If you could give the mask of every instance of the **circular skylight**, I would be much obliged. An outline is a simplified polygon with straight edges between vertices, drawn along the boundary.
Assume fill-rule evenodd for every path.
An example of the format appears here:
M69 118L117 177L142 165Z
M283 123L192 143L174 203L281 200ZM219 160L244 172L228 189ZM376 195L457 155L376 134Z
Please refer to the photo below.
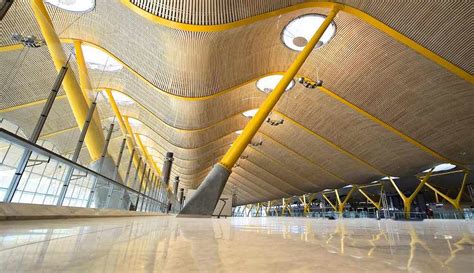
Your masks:
M443 163L445 164L440 164L434 167L433 171L431 172L437 172L450 170L456 168L456 165L451 164L447 163ZM422 172L424 173L428 173L431 169L431 168L424 171Z
M259 90L263 92L268 93L272 92L279 82L283 77L283 75L277 75L279 74L275 75L272 75L261 78L257 80L256 85ZM288 91L293 88L295 84L296 83L293 79L287 86L285 91Z
M245 117L250 118L251 118L257 113L258 109L251 109L253 110L249 110L242 113Z
M130 97L120 92L114 91L112 91L112 95L117 104L125 106L133 104L134 102Z
M88 11L94 8L95 4L95 0L45 0L45 2L65 10L75 12L83 12Z
M121 64L111 57L105 52L95 47L88 45L82 45L83 52L85 61L90 69L102 70L107 71L117 71L123 68L122 64Z
M289 23L283 30L281 37L284 44L289 48L293 50L302 51L303 49L324 21L326 17L325 15L315 14L307 14L296 18ZM329 42L335 34L336 30L336 25L332 21L316 45L316 48L320 47Z

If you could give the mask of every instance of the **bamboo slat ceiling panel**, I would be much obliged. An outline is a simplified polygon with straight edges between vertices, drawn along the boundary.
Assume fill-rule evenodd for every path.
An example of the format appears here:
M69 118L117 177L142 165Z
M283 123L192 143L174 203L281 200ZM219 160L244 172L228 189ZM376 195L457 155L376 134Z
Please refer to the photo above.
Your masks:
M287 7L298 4L316 2L336 2L356 8L374 17L448 60L472 74L474 73L473 59L472 55L473 45L459 48L458 44L466 44L468 38L472 40L472 36L462 34L474 32L472 24L465 23L472 21L472 3L468 1L455 1L451 0L443 1L417 0L398 1L382 0L346 0L330 1L300 0L209 0L199 1L176 0L172 1L160 0L127 0L138 7L150 13L171 21L196 25L216 25L230 23ZM447 31L437 31L442 29Z
M96 9L83 14L65 12L47 5L56 29L62 38L75 38L95 44L110 52L142 77L125 68L118 72L89 71L93 88L115 88L134 99L135 104L119 107L123 115L143 121L144 125L133 130L143 137L143 141L161 166L165 152L174 151L176 158L172 174L181 176L185 187L196 187L212 166L224 153L248 120L242 116L241 112L257 107L266 96L255 89L255 80L267 74L286 70L297 54L286 48L279 39L282 28L293 18L306 13L327 13L323 8L305 8L221 32L195 33L172 29L154 23L132 12L117 1L97 1ZM275 127L265 124L255 138L263 140L263 146L247 147L248 159L240 161L231 177L227 192L237 187L247 201L261 201L355 183L367 183L386 174L400 176L409 174L443 161L427 153L365 116L318 89L308 90L298 85L284 96L271 116L275 119L284 118L285 124ZM474 90L470 84L348 13L341 12L336 19L337 33L330 43L312 53L299 73L314 79L322 79L329 90L347 100L450 159L472 164L474 160ZM358 7L468 71L467 47L454 45L466 44L465 26L466 18L464 2L449 3L451 9L446 9L446 1L430 1L423 4L423 12L415 13L423 1L409 2L404 6L388 1L383 5L376 5L375 1L346 1L352 5ZM46 98L56 73L45 47L20 51L0 52L1 67L0 80L12 87L3 89L0 110ZM8 33L34 34L41 37L29 7L29 1L16 1L2 23ZM52 115L46 132L51 133L76 126L66 100L62 98L57 107L63 107ZM0 113L26 129L33 127L42 104ZM61 136L75 137L77 130L47 137L66 153L74 149ZM257 1L262 9L253 9L251 16L281 4L277 9L300 1ZM99 106L104 127L112 116L107 99L100 97ZM110 153L116 157L121 137L117 130ZM10 37L1 35L1 45L13 44ZM64 44L65 52L73 53L71 44ZM87 152L83 152L80 160L89 161ZM439 30L450 29L446 37ZM197 100L189 100L183 97L201 97ZM16 62L25 56L24 65ZM430 24L418 24L421 19Z

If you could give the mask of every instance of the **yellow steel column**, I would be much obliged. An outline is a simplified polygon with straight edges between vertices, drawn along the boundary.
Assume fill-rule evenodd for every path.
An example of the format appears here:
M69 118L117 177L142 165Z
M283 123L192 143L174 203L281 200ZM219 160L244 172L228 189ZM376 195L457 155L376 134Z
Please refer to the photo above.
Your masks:
M78 67L79 79L80 86L85 99L89 106L91 103L89 96L89 91L92 91L92 87L90 83L89 76L83 53L81 44L83 44L78 40L74 40L74 42L73 43L76 55L76 59Z
M361 194L370 202L378 209L376 210L380 210L381 206L380 201L380 199L378 203L376 202L367 195L369 194L366 194L363 190L359 188L360 189L358 189Z
M67 61L67 57L62 48L59 38L52 25L52 22L49 16L42 0L31 0L31 6L33 11L47 45L49 51L55 67L58 72ZM76 79L72 70L68 70L62 84L78 126L79 126L81 129L86 119L87 113L89 108L86 100ZM101 126L93 120L90 125L85 140L86 145L93 161L100 158L104 146L105 140L103 135Z
M328 14L326 18L300 54L297 57L273 91L272 91L261 105L253 118L249 122L220 162L220 164L229 170L233 167L240 156L263 123L284 92L289 83L291 82L301 67L312 51L319 40L338 12L340 8L339 4L334 4L333 9Z
M135 146L133 136L130 135L125 124L123 116L121 114L117 104L110 89L105 89L105 91L112 109L117 119L122 133L127 139L127 146L129 150L130 153ZM134 157L135 161L136 157Z
M89 95L89 91L92 91L92 85L91 85L88 71L81 45L81 41L75 39L73 43L76 55L76 61L78 66L79 82L84 98L89 108L92 104L92 100L91 102ZM98 124L102 129L101 119L98 111L93 112L93 118L94 122Z
M357 187L356 186L352 186L351 190L348 193L342 202L341 201L338 192L337 188L335 191L338 203L338 211L340 215L342 215L345 205L354 191Z
M404 212L406 219L410 218L411 206L412 203L414 199L419 192L423 187L428 180L432 173L433 169L431 169L427 175L425 175L413 193L408 197L405 196L398 187L392 178L389 175L389 179L404 203Z
M334 210L335 211L337 211L337 209L335 205L331 202L325 194L322 194L323 198L327 201Z

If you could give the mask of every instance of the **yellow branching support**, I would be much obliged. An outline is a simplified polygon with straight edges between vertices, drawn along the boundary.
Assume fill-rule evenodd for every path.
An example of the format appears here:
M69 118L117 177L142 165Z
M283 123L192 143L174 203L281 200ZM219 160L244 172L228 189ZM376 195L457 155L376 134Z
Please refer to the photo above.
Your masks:
M335 211L337 211L337 209L335 205L331 202L325 194L322 194L323 198L327 201L334 210Z
M427 175L425 175L413 193L408 197L403 194L396 184L393 179L389 175L389 179L404 203L404 211L406 219L410 218L411 206L411 205L414 199L419 192L423 187L428 180L432 173L433 169L431 169Z
M380 197L378 202L376 202L371 198L369 196L366 192L364 192L362 188L358 188L358 191L371 203L379 210L381 209L381 200L382 200ZM381 190L381 194L382 196L383 186L382 184Z
M461 184L461 187L456 198L452 198L441 192L433 186L427 182L425 182L425 185L429 188L434 191L437 199L437 203L438 201L439 203L438 196L440 196L453 205L455 209L459 210L460 208L461 210L461 203L460 205L462 194L463 192L466 184L469 173L467 170L464 173L464 175L463 180Z

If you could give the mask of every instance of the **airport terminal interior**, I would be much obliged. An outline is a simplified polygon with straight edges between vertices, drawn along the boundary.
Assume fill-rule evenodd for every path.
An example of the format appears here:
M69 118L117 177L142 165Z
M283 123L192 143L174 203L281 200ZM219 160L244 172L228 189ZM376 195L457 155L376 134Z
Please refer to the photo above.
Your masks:
M441 0L110 0L0 0L0 273L21 272L348 272L464 273L474 269L474 36L474 2Z

